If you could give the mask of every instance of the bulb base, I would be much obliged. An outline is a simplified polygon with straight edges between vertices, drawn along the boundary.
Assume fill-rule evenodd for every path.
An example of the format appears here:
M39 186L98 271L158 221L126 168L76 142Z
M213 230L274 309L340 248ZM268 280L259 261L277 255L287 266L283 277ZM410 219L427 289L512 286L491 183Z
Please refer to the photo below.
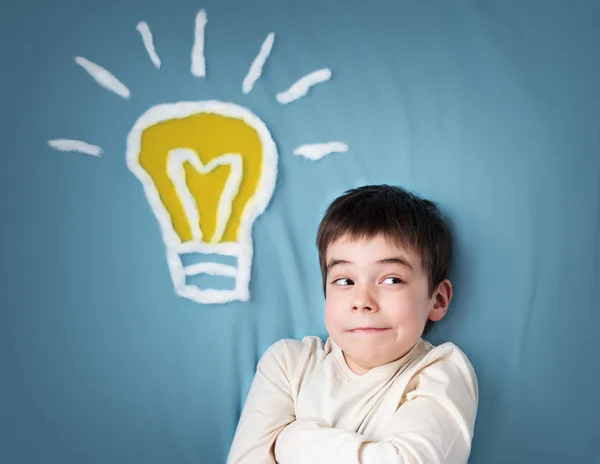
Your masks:
M248 301L250 297L249 290L249 276L251 257L251 251L237 243L227 243L209 244L198 242L187 242L167 250L168 264L176 293L185 298L204 304L214 304L235 301ZM228 289L202 288L195 284L188 283L188 278L202 274L231 278L235 280L235 286L234 290ZM233 257L236 265L224 264L218 261L231 262ZM184 265L185 261L197 261L193 264Z

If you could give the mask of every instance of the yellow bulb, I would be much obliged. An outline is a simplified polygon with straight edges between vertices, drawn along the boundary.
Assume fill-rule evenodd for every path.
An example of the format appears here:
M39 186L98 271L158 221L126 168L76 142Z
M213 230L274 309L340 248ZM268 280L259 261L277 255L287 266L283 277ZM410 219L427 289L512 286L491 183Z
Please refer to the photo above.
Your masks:
M163 203L169 210L175 231L183 242L192 240L192 231L180 199L172 181L167 174L166 166L169 153L174 149L185 148L193 150L204 165L226 153L243 153L243 178L238 194L232 205L231 217L219 242L227 241L236 242L242 214L246 205L256 191L260 177L262 165L263 148L257 131L240 119L209 113L199 113L184 118L165 121L148 128L143 132L139 160L140 164L153 178ZM231 173L231 166L221 165L206 175L198 172L187 162L184 166L187 185L193 197L196 198L201 220L199 225L205 242L210 243L216 233L218 204L226 182Z
M252 248L251 228L255 218L263 212L271 197L275 183L277 159L276 147L264 123L250 111L234 104L213 101L176 103L153 107L138 119L128 137L127 157L129 167L143 184L148 200L160 224L167 251L168 262L176 291L181 295L199 302L212 303L248 299ZM186 284L186 277L201 273L221 275L236 278L235 290L221 290ZM185 267L180 256L189 253L198 253L206 255L220 254L237 257L236 266L204 261Z

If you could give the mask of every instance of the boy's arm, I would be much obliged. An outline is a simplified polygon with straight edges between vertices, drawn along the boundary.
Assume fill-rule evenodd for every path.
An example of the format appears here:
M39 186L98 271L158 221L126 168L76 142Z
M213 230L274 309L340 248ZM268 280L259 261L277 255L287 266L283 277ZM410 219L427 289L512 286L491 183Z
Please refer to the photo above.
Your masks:
M287 426L278 437L276 445L276 457L279 464L314 463L322 464L336 462L348 464L427 464L431 463L466 464L469 457L478 400L477 380L469 362L462 354L453 350L449 358L439 359L423 368L410 382L415 388L406 395L406 401L398 408L391 421L386 436L379 442L368 441L360 434L333 428L318 421L300 419Z
M293 370L297 364L296 359L302 348L293 341L281 340L270 347L265 353L257 365L257 370L247 397L228 456L227 464L275 464L274 449L274 443L280 431L287 425L295 420L295 409L290 380L293 376Z

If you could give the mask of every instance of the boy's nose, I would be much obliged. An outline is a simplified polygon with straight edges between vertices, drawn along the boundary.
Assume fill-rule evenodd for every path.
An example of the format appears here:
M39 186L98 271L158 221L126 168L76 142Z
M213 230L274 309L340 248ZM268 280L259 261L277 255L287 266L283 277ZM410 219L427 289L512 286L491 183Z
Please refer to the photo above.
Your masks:
M377 304L372 292L370 288L357 288L354 295L352 302L352 310L355 311L362 310L372 312L379 310Z

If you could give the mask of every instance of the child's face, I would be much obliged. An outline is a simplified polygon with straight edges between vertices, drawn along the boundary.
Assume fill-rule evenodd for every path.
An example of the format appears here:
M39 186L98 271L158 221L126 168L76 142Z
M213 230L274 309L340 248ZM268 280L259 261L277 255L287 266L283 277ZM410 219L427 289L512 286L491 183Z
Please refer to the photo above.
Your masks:
M421 266L420 256L415 252L395 245L380 235L372 239L351 239L343 237L329 245L326 257L328 266L326 286L325 324L330 336L342 349L349 367L359 375L373 368L399 359L411 349L420 338L428 319L439 320L444 316L452 293L450 282L445 280L430 296L427 274Z

